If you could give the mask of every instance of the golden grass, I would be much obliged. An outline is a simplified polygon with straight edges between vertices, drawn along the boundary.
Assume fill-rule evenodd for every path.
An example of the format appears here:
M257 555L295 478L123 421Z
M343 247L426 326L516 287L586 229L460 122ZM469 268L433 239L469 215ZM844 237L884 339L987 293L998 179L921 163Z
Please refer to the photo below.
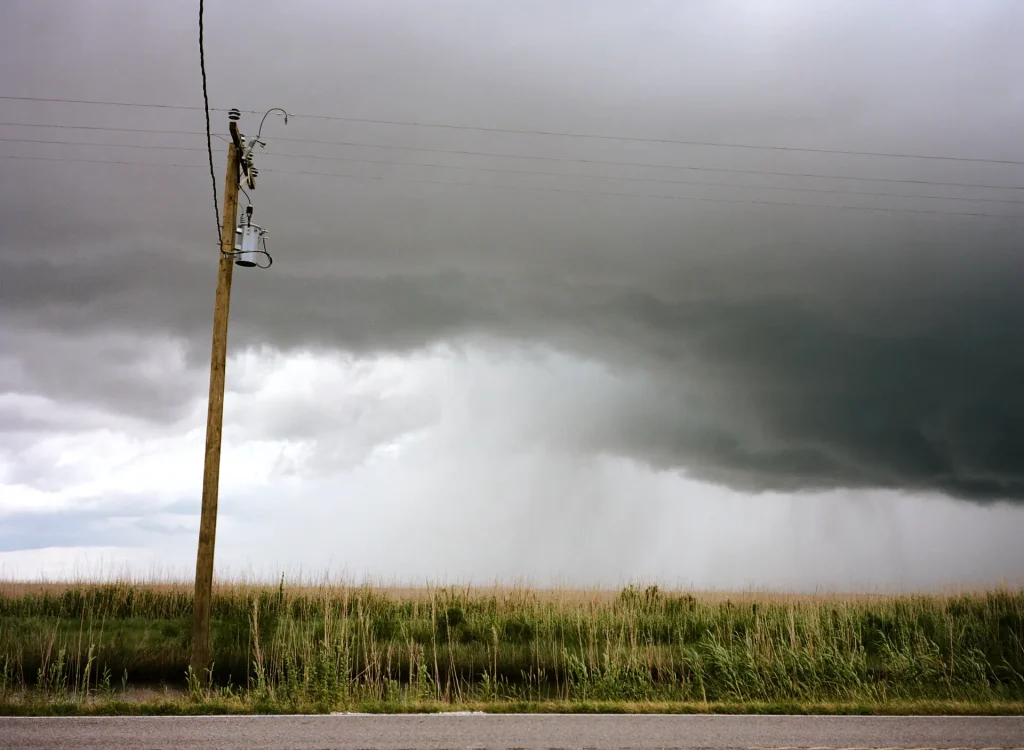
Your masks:
M349 582L325 577L318 581L284 582L283 589L289 597L321 597L338 600L369 590L394 601L429 602L441 595L455 595L464 601L471 602L495 598L500 602L516 603L525 602L571 606L612 604L621 597L621 588L534 587L526 585L500 585L426 584L422 586ZM937 601L986 595L995 591L1012 595L1024 592L1024 584L1003 584L993 585L950 586L942 589L900 592L845 592L823 591L813 593L753 588L726 590L680 588L659 588L664 595L689 595L706 604L718 604L728 601L738 604L758 603L783 605L858 604L892 602L914 596L926 596ZM88 590L120 585L161 594L193 594L193 582L177 580L152 580L122 576L109 579L74 579L47 581L0 580L0 597L13 598L44 595L57 596L69 590ZM279 583L239 578L215 581L214 595L244 597L278 587Z

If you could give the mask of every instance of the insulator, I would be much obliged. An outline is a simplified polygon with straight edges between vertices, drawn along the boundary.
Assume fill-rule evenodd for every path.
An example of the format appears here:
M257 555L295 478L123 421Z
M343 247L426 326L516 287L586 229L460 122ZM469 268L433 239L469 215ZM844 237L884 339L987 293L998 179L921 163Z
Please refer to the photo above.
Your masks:
M233 108L229 110L228 116L230 121L234 121L236 122L240 120L240 112L237 108Z

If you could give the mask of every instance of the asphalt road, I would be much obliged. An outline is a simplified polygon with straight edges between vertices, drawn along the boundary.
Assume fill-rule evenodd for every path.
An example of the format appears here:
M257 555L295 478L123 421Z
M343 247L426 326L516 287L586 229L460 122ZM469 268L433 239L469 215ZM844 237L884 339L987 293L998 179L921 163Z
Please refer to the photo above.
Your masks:
M1024 748L1024 717L861 717L713 716L414 715L392 716L336 715L328 716L95 718L0 718L0 749L36 748L86 750L92 748L122 748L128 750L214 748L218 750L305 749L521 748L821 748Z

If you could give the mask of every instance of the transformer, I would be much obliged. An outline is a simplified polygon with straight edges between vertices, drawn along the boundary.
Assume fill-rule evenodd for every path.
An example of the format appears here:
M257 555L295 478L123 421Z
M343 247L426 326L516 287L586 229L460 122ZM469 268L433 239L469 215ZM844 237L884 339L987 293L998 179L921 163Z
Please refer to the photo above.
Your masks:
M270 267L273 261L266 247L266 230L252 222L254 208L251 203L245 208L245 215L236 226L233 250L230 254L234 259L236 265L249 268L256 267L265 269Z
M237 266L250 268L255 267L267 267L269 258L264 245L261 247L266 230L261 227L244 220L236 227L234 249L234 261Z

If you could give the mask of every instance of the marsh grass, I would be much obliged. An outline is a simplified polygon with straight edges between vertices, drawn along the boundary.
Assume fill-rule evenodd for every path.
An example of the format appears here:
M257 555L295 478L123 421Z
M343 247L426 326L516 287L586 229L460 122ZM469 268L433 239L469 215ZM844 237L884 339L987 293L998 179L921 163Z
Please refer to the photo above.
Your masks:
M699 594L632 587L616 592L550 592L519 588L434 587L416 590L322 584L290 587L283 580L274 588L241 583L219 586L213 602L214 665L210 675L188 674L192 598L189 586L170 583L6 584L0 592L0 701L86 706L99 700L111 703L131 685L169 684L193 705L223 703L260 709L329 710L356 705L581 705L674 703L680 705L895 705L901 701L1020 702L1024 696L1024 592L1009 589L934 596L798 596L763 594Z

